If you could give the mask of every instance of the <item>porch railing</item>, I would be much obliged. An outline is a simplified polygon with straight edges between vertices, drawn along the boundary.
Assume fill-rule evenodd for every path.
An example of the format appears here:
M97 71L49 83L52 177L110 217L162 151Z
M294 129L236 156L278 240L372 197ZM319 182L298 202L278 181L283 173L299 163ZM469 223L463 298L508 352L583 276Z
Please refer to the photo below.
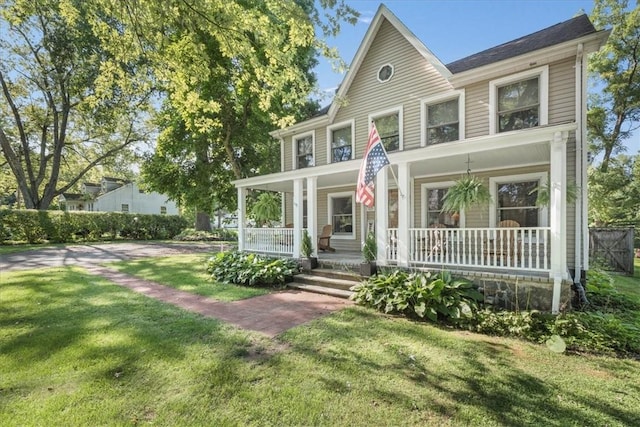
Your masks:
M440 228L413 228L409 230L408 259L410 265L441 265L472 268L477 267L496 269L504 268L531 271L550 271L550 227L519 227L517 228L460 228L456 229ZM398 246L399 242L397 229L389 229L386 249L387 261L393 263L398 261Z
M294 229L290 228L244 228L244 249L251 252L260 252L272 254L289 255L293 255L293 245Z

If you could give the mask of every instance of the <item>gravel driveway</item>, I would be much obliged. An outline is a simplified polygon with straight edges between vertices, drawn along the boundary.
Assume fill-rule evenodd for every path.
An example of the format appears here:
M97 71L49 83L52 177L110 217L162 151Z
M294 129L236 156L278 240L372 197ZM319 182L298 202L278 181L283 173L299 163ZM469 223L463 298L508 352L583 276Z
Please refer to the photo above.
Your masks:
M30 269L76 265L87 267L115 261L189 253L218 252L222 244L210 242L188 242L164 243L152 242L146 243L136 242L134 243L100 243L92 244L72 245L64 247L52 247L2 255L0 255L0 272L24 269Z

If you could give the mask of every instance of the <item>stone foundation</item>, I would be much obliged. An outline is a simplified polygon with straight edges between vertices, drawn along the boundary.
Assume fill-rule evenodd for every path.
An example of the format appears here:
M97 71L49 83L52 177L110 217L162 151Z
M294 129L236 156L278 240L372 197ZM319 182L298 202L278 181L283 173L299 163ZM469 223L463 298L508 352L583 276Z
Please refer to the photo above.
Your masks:
M473 281L484 295L484 302L491 305L513 311L524 310L538 310L548 312L552 312L553 287L554 283L553 279L538 277L514 276L482 273L482 274L466 273L462 275L467 279ZM571 307L571 301L573 297L572 284L571 280L563 280L561 285L560 310L562 311Z

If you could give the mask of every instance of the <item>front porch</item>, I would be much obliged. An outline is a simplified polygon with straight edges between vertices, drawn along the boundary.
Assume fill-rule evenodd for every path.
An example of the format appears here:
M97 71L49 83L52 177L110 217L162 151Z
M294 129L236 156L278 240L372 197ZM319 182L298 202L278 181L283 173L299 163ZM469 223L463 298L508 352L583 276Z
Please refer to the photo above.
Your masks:
M550 240L550 227L528 227L508 228L489 227L485 228L410 228L408 242L401 239L397 228L388 229L386 239L379 253L385 256L378 258L378 266L400 266L412 268L445 268L453 270L492 271L501 273L541 275L549 276L551 269L549 244ZM295 239L293 228L244 228L240 234L242 240L238 245L244 250L278 256L297 257L294 247ZM318 252L318 259L323 260L357 265L363 260L361 252L341 250L336 252Z

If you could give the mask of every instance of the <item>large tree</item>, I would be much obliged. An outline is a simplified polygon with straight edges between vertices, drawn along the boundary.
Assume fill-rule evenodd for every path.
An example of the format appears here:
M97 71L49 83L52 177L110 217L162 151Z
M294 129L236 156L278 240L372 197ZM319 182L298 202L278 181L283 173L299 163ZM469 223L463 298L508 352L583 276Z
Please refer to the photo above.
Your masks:
M640 155L628 156L623 154L610 158L609 165L606 171L593 167L589 169L589 218L594 225L625 224L638 223L640 219Z
M148 102L151 91L147 60L143 56L130 54L141 50L141 41L135 34L124 30L124 21L130 17L125 9L113 6L118 2L91 2L80 0L0 0L0 58L0 148L6 160L4 167L11 171L26 208L46 209L57 196L75 186L90 171L101 165L114 164L128 158L127 149L148 138L144 122L148 115Z
M625 151L625 141L640 128L640 7L636 1L634 7L626 0L596 0L591 18L597 28L611 28L611 33L605 46L589 58L589 70L596 78L602 89L600 93L592 95L590 99L587 124L591 151L595 155L602 154L601 171L606 173L612 157L618 153Z
M315 38L314 24L319 25L320 16L312 0L295 0L272 2L249 2L224 0L191 5L181 0L173 3L180 16L179 20L164 21L163 40L155 43L163 48L158 53L163 65L158 74L167 95L160 122L161 130L156 151L143 166L144 179L152 188L180 198L198 211L196 229L206 229L210 225L206 214L219 207L234 209L236 202L231 180L279 170L279 145L267 135L276 126L282 126L303 118L317 106L310 102L308 97L316 82L312 69L316 64L316 56L319 51L328 52L325 46ZM338 4L337 15L342 18L348 9ZM326 29L335 33L338 21L333 20ZM323 6L336 7L335 1L324 1Z

